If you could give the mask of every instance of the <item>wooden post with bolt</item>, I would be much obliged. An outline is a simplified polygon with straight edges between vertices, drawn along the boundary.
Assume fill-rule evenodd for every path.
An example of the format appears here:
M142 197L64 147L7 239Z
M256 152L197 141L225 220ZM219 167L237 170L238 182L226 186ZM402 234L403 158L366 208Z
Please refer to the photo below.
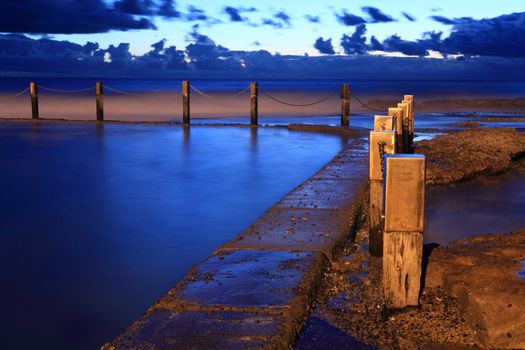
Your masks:
M97 121L102 121L104 120L103 93L103 83L101 82L97 82L96 85L96 117Z
M403 150L403 112L402 108L388 108L388 115L393 116L395 119L395 129L394 127L396 134L396 153L404 153Z
M349 127L350 123L350 100L351 88L349 84L342 84L340 89L341 105L341 126L344 127Z
M391 154L395 152L395 133L392 131L372 131L370 135L369 152L370 150L369 169L370 191L369 231L369 251L372 256L382 256L383 250L382 212L383 206L383 184L384 154Z
M407 153L409 152L408 141L409 129L408 104L405 102L401 102L403 103L398 103L397 107L402 109L402 128L403 144L403 148L402 146L403 152L401 153Z
M250 85L250 121L251 125L258 125L258 83L256 82L251 82Z
M183 124L190 124L190 82L188 81L182 81L182 91L183 113Z
M32 119L39 119L39 114L38 93L38 87L37 83L33 82L30 82L30 93L31 103L32 115Z
M383 272L383 282L385 302L388 308L402 308L408 306L418 305L419 299L422 262L425 198L425 157L420 155L394 154L385 156L385 164L384 237Z

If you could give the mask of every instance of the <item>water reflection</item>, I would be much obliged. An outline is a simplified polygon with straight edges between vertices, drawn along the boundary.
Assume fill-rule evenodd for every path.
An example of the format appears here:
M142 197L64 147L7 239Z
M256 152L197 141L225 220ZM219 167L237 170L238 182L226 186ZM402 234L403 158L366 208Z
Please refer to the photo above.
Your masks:
M30 123L0 123L0 184L1 188L0 205L0 263L2 267L2 284L0 334L3 349L96 349L104 342L115 337L162 295L194 264L203 259L222 243L236 235L294 187L305 180L332 158L340 148L340 139L335 136L296 132L285 129L190 127L177 127L106 124L100 127L92 124L42 124L35 127Z

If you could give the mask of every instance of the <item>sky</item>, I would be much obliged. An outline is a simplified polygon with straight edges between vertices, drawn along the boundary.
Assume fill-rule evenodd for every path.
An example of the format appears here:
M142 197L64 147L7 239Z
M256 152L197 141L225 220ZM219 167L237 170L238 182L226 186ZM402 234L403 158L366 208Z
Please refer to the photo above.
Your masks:
M86 73L95 71L137 74L141 70L149 74L182 71L229 71L239 75L290 71L321 76L337 66L349 75L353 70L347 66L349 61L356 74L362 73L362 68L372 65L367 72L373 73L383 64L394 65L387 69L392 75L423 71L431 74L468 75L511 76L525 66L525 0L487 1L455 0L396 2L389 0L361 1L270 0L254 2L223 0L1 0L0 8L0 69L4 76L11 73L42 70L66 74L68 67Z

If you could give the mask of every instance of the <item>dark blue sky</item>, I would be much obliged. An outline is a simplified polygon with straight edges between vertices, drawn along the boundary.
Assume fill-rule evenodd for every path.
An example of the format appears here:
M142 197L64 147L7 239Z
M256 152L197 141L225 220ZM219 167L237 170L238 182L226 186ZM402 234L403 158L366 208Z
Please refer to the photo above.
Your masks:
M3 0L0 4L0 40L0 61L3 75L16 72L41 73L60 75L82 74L143 75L176 75L210 71L220 78L220 72L233 72L233 77L244 77L268 74L279 77L322 77L340 72L344 75L376 78L417 77L474 78L516 78L520 76L525 55L525 6L522 0L507 0L502 2L456 1L447 0L418 2L404 9L390 0L350 2L343 7L340 1L314 1L270 0L257 2L255 6L247 6L246 2L222 0L213 1L135 0Z

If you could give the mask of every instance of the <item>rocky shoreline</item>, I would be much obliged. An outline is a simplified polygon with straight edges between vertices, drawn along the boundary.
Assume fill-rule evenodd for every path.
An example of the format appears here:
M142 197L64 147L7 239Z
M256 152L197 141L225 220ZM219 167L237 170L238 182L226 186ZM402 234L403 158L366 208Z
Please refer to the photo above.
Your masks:
M525 349L525 279L522 275L525 262L525 228L510 233L475 236L455 241L444 247L434 244L425 245L423 286L420 298L420 306L397 311L387 310L384 306L381 278L381 259L370 257L368 253L367 230L365 226L358 234L354 243L346 246L343 255L332 262L324 276L323 287L311 318L322 320L361 344L362 348L397 349L469 349L484 348ZM447 185L479 177L505 173L512 170L523 171L525 151L525 134L512 129L469 129L417 143L416 152L427 155L427 184ZM307 343L325 331L308 329L310 339L298 342L297 349L308 349Z

